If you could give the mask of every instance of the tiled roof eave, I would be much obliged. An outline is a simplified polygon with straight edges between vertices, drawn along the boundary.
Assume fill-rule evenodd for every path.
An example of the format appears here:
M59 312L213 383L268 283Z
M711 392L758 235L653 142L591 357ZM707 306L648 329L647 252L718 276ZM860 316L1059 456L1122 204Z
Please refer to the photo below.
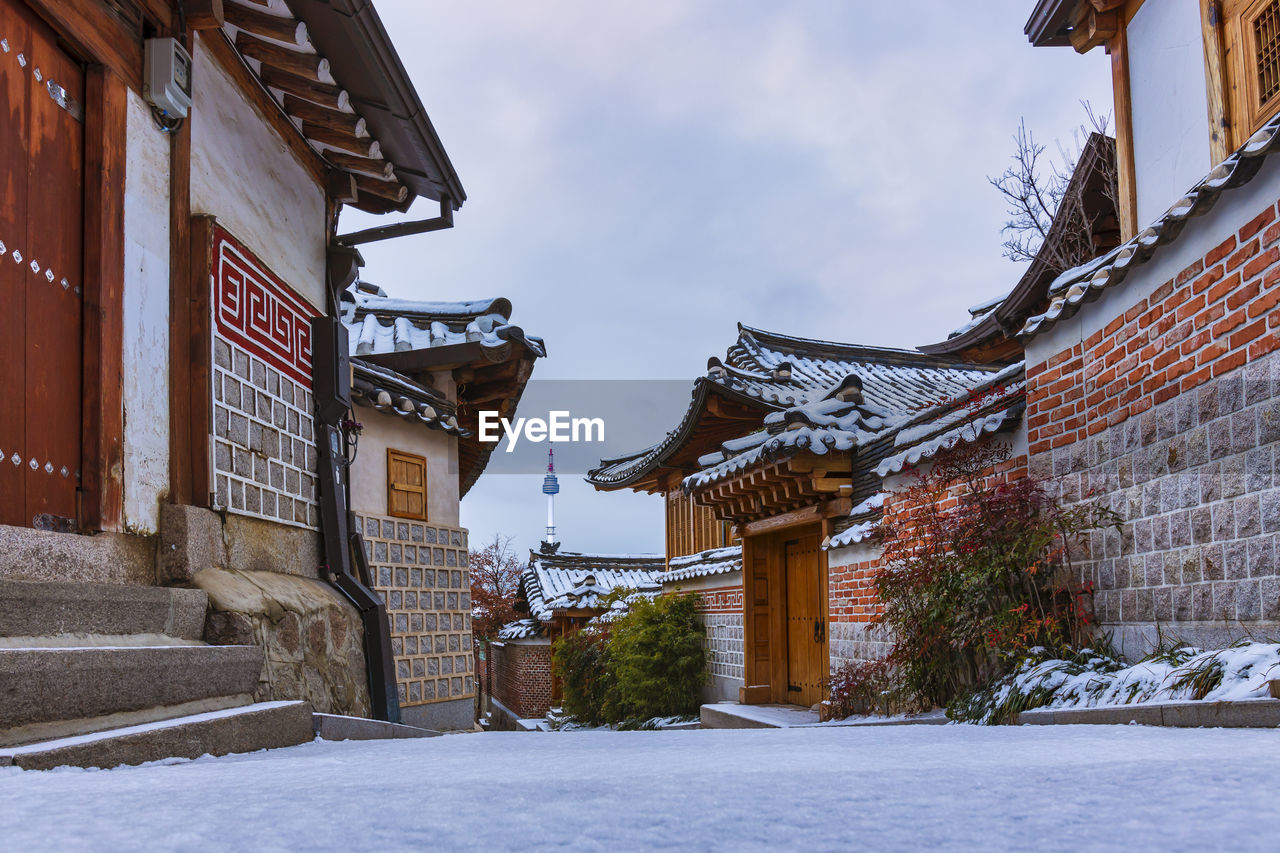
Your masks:
M1064 273L1050 287L1050 306L1045 312L1028 318L1018 335L1025 342L1047 331L1059 322L1075 315L1084 304L1100 298L1106 290L1121 283L1130 271L1145 263L1162 248L1174 242L1191 219L1203 215L1213 208L1224 191L1244 185L1255 177L1267 156L1273 152L1280 141L1280 114L1270 120L1238 150L1228 157L1153 223L1130 240L1095 261Z

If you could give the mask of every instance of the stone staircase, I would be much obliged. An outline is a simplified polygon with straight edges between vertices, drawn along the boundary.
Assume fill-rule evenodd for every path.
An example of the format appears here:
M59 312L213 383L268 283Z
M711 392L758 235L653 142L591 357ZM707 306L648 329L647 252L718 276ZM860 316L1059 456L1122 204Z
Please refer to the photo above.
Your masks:
M311 707L305 702L252 702L264 658L257 646L210 646L201 642L208 596L203 591L109 584L0 580L0 764L40 770L56 766L110 767L172 757L190 758L293 745L313 738Z

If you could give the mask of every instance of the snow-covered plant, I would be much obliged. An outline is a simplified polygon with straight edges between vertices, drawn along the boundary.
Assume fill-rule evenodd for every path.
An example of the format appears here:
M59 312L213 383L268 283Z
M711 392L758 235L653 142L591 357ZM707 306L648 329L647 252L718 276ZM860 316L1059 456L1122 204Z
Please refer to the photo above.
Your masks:
M1280 678L1280 644L1243 641L1224 649L1204 651L1184 646L1164 650L1130 666L1120 662L1113 653L1086 649L1074 655L1054 659L1045 649L1024 659L1014 672L948 706L948 716L955 720L991 724L1002 723L1020 712L1042 707L1073 708L1139 704L1158 701L1185 700L1227 701L1268 696L1270 679Z

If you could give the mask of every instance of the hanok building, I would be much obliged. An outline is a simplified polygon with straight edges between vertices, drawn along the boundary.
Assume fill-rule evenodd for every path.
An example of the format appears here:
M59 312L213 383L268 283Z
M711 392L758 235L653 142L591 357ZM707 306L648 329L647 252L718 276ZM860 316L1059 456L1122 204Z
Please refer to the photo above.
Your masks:
M739 337L722 361L711 358L707 375L695 380L692 401L680 424L660 444L629 457L604 461L588 478L599 489L631 488L664 494L669 507L689 507L694 535L685 537L680 515L674 532L669 514L667 563L673 589L696 579L705 601L716 602L707 589L742 602L733 619L709 619L709 641L736 639L712 656L711 696L753 703L815 704L821 700L833 649L850 640L831 605L827 554L821 543L847 523L856 497L878 491L857 448L874 436L938 400L959 395L987 380L998 368L969 364L958 358L800 338L740 326ZM741 655L741 670L720 669L721 656ZM722 550L731 535L741 539L741 558ZM726 615L710 610L703 618ZM716 588L701 578L717 578Z
M449 560L465 565L465 538L457 528L456 502L482 470L486 453L467 438L468 385L497 405L512 406L539 344L512 333L502 301L442 310L409 306L361 309L361 296L346 293L362 263L355 245L373 238L447 228L467 196L372 4L350 0L84 0L0 0L0 70L7 116L0 158L8 194L0 219L0 306L13 322L0 347L0 451L0 636L38 637L59 632L114 637L113 647L50 651L59 641L23 640L35 652L0 651L15 686L0 699L0 745L203 711L218 716L181 748L225 752L209 727L240 731L245 749L311 737L306 704L245 705L255 700L307 700L315 710L398 718L397 688L412 706L425 636L441 661L467 631L464 578L455 583ZM372 589L348 510L355 507L368 533L376 516L387 544L401 544L400 513L426 513L448 570L448 634L422 629L416 656L392 653L384 605ZM350 370L342 312L362 328L348 344L367 362L355 371L356 400L396 409L398 417L377 415L348 492ZM373 213L404 211L419 196L439 205L439 217L372 233L339 236L338 213L347 206ZM388 467L379 445L427 459L422 483L413 480L413 458ZM420 428L405 434L406 399ZM405 551L376 568L401 569ZM403 662L410 674L396 685L395 667ZM383 594L400 590L395 570Z
M521 576L515 609L530 615L502 627L498 640L489 646L488 670L491 680L492 710L509 724L515 720L543 717L561 699L560 684L552 675L551 660L552 644L558 639L576 634L592 620L608 615L611 608L605 601L615 591L628 590L635 594L654 596L661 591L662 557L655 555L610 555L559 551L558 546L546 544L530 553L529 561Z
M484 407L511 416L537 359L546 354L543 342L510 323L511 304L504 299L451 303L392 299L380 288L360 281L343 294L342 321L348 330L353 369L353 396L361 421L351 474L351 507L363 536L374 587L386 603L403 722L431 729L469 728L473 722L477 684L472 639L467 530L460 527L459 504L485 467L494 444L478 441L475 412Z

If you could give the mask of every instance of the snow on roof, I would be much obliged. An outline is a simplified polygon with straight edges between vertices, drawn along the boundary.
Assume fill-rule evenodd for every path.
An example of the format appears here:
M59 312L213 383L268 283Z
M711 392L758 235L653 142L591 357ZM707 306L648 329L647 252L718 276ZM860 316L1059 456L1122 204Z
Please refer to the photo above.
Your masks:
M348 328L351 356L360 356L455 345L473 342L488 350L503 350L514 342L522 344L539 357L546 354L543 339L525 335L521 327L509 324L512 308L509 300L502 298L453 302L420 301L388 298L382 288L365 282L356 282L342 297L342 322Z
M822 550L833 550L862 542L871 538L880 527L880 520L877 519L855 523L847 528L827 538L822 546Z
M1174 243L1188 221L1209 211L1224 191L1247 184L1257 174L1265 157L1273 152L1280 143L1280 114L1269 121L1237 151L1229 156L1154 222L1130 240L1099 258L1063 273L1049 286L1050 304L1045 312L1028 318L1018 335L1026 340L1050 328L1059 321L1073 316L1083 304L1099 298L1105 290L1122 282L1129 271L1145 263L1162 247Z
M543 623L549 621L556 610L602 610L604 598L616 589L625 588L640 591L659 591L661 584L659 577L665 568L664 558L659 555L615 555L533 550L520 582L532 616Z
M526 639L540 636L545 633L543 625L537 619L527 618L507 623L499 629L498 636L499 640L511 640Z
M588 474L589 483L616 488L637 481L681 448L692 432L711 393L721 394L756 405L764 412L779 412L825 401L852 376L861 381L864 411L882 418L899 417L967 390L990 376L992 368L926 355L916 351L866 346L787 336L740 325L738 339L728 349L724 362L713 357L709 362L707 375L695 380L691 402L680 423L657 444L632 454L605 460ZM754 446L754 440L746 435L735 453ZM807 412L814 419L825 413L817 409ZM834 422L812 422L814 426L834 426ZM826 437L810 436L823 442Z
M1000 372L992 381L962 397L948 402L913 420L898 431L894 441L895 452L881 460L874 473L882 477L899 472L909 465L915 465L959 444L975 442L984 436L1017 425L1025 407L1025 368L1021 362Z
M826 539L821 546L823 550L831 550L862 542L871 538L879 530L884 503L890 493L882 491L869 496L851 509L847 517L850 524Z
M355 404L371 408L456 435L469 435L467 431L459 426L456 416L456 407L441 394L394 370L367 362L354 357L351 362L353 368L352 399Z
M721 453L704 455L699 460L710 464L705 469L685 478L683 482L686 490L698 489L731 477L758 464L806 451L815 455L824 455L830 452L847 452L870 440L901 418L886 418L870 412L860 403L835 399L826 399L768 414L764 419L765 429L722 446ZM749 449L733 452L743 446Z
M668 562L668 571L661 576L662 583L671 583L689 579L741 571L742 567L742 550L740 545L706 550L695 554L671 558Z

